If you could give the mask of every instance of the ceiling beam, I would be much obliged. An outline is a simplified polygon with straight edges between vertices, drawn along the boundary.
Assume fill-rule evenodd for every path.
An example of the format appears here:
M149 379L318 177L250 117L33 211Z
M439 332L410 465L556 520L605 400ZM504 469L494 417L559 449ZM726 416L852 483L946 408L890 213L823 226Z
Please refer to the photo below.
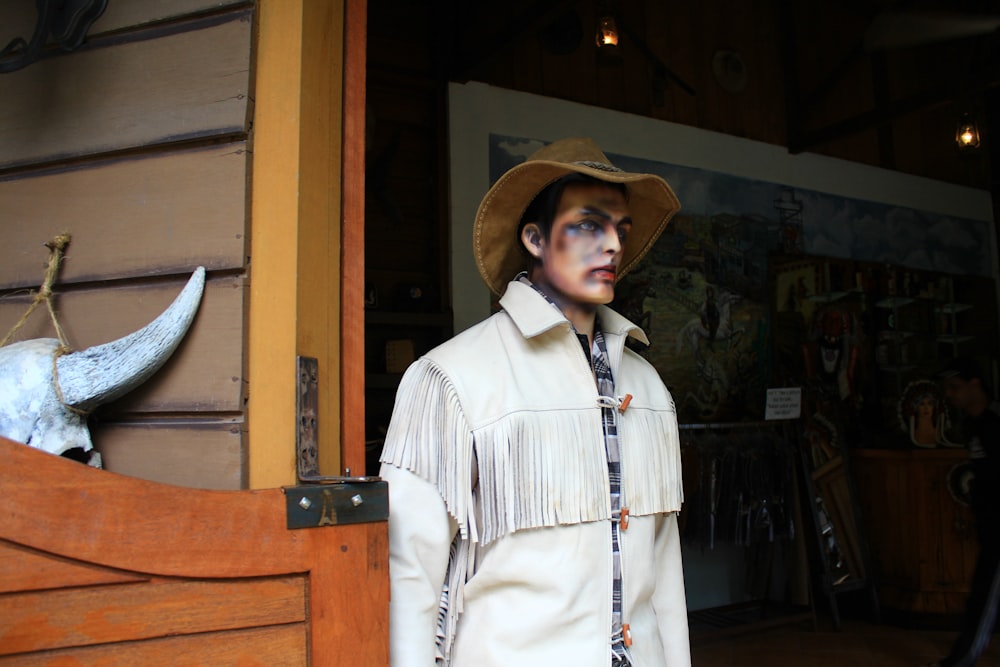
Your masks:
M951 104L960 98L959 92L952 84L895 100L887 100L883 107L842 120L820 128L803 132L797 137L789 137L789 152L795 154L844 137L888 124L894 119L917 112L927 111ZM1000 78L981 80L977 84L969 86L968 91L980 94L1000 86Z
M549 0L537 0L496 33L476 25L457 25L454 34L458 35L456 42L457 55L453 60L457 67L450 73L451 80L464 83L473 77L477 72L493 63L518 43L536 34L564 14L573 9L580 0L560 0L556 3ZM498 35L492 39L476 41L472 44L464 43L465 38L487 35L492 33Z
M819 80L813 88L802 96L801 105L805 110L812 110L821 104L841 80L845 79L850 70L858 64L864 55L862 39L858 39L848 52L832 69L826 76Z
M636 33L631 28L619 14L617 23L620 30L622 30L629 40L633 42L644 56L653 64L654 72L659 74L680 87L688 94L694 96L696 93L692 86L682 79L657 56L643 39Z

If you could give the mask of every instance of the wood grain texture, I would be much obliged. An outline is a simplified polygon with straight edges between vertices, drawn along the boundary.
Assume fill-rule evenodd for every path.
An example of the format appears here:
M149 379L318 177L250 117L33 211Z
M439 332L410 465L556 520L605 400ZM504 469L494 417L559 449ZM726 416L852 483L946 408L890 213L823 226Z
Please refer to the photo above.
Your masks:
M249 84L251 23L249 13L240 13L220 24L140 42L124 43L43 60L0 78L0 98L8 101L0 109L0 168L15 167L173 141L245 132L247 128L247 93Z
M207 280L199 310L191 327L175 352L160 370L144 384L122 398L101 408L104 415L128 412L238 412L242 410L243 381L243 311L245 282L240 278L225 277ZM59 320L73 349L80 349L111 341L140 329L158 316L176 298L189 274L167 282L121 286L110 289L79 290L57 295L55 299ZM0 329L5 333L18 321L30 302L30 295L15 292L0 298ZM48 314L43 307L38 309L18 333L17 340L55 336Z
M367 0L348 0L346 4L345 25L344 107L343 198L341 233L342 241L342 257L340 287L340 417L341 469L352 469L353 474L365 474L365 413L364 378L365 337L354 333L364 331L365 318L364 307L365 178L366 98L366 32Z
M245 456L242 423L215 421L176 424L168 422L130 422L108 423L98 420L91 427L92 438L96 448L102 455L104 469L109 471L156 482L201 489L238 490L245 488L244 469ZM287 444L291 452L294 448L294 441Z
M251 439L250 486L255 488L291 483L295 478L295 461L283 442L295 428L295 365L297 355L316 357L319 371L318 441L320 472L339 475L341 459L340 439L341 283L344 278L341 241L343 143L344 0L322 3L288 0L261 3L259 8L254 129L251 254L253 259L249 317L249 375L253 384L249 395L248 416Z
M131 27L137 27L170 19L177 19L203 12L248 5L247 0L118 0L110 3L100 18L93 25L90 34L96 36L109 31L116 31Z
M298 214L296 265L296 320L294 326L296 355L315 357L318 362L319 384L317 417L320 427L317 434L319 469L325 474L340 474L341 451L338 424L340 420L340 286L344 275L341 269L342 171L344 156L343 140L344 0L322 3L302 2L302 64L299 97L299 117Z
M59 273L59 284L177 273L199 264L211 270L244 268L246 260L246 212L245 190L248 155L244 141L218 147L167 152L148 157L101 162L78 168L40 174L31 173L0 180L0 222L4 243L4 260L0 265L0 290L39 285L49 251L43 245L59 233L68 232L72 237Z
M196 581L155 579L142 586L126 584L9 594L0 597L0 655L103 643L110 641L132 641L159 637L299 622L305 621L305 581L300 576L229 581ZM42 630L36 623L43 616L46 620ZM92 613L96 609L103 609L103 613Z
M116 0L109 3L101 17L95 21L88 32L88 42L110 31L120 31L166 20L174 20L214 10L218 11L247 4L246 0ZM19 37L29 40L36 24L35 0L6 0L0 3L0 45L6 45L12 38Z
M321 529L287 530L285 526L284 497L280 488L238 492L188 489L141 480L93 468L0 438L0 452L8 463L0 469L0 488L5 488L6 500L0 510L0 538L31 548L104 566L162 576L183 576L191 578L220 578L261 576L309 570L313 540L332 538ZM363 543L365 530L355 530L355 525L337 527L336 536L343 536L344 544ZM330 541L339 545L331 561L342 561L350 549L340 550L338 538ZM47 502L37 503L40 491ZM267 544L259 542L266 535Z
M14 656L8 664L182 664L241 665L309 664L334 667L360 664L388 665L388 551L386 522L291 530L285 529L285 498L281 489L233 492L186 489L139 480L95 469L0 438L0 487L5 490L4 503L0 504L0 540L58 557L89 563L95 566L144 573L152 578L235 579L307 574L307 633L308 662L301 644L290 643L287 652L296 658L290 663L242 653L242 641L225 633L175 637L165 641L178 642L174 659L159 658L157 653L124 655L147 646L144 642L119 644L120 631L136 634L128 622L115 629L107 616L118 608L111 597L76 590L39 593L30 625L16 623L20 646L40 641L37 634L51 637L74 632L74 625L57 622L72 596L88 596L89 603L81 604L95 633L100 630L107 646L95 647L84 661L49 661L52 655ZM237 588L222 581L185 583L186 596L154 589L154 582L127 585L135 588L134 601L141 606L147 599L162 602L161 622L187 631L194 628L186 618L192 605L198 609L199 624L230 626L231 616L213 611L227 608L225 600L211 600L213 595L229 598ZM278 589L272 599L283 600L254 623L284 623L295 604ZM252 596L241 608L258 605L258 596ZM0 645L7 645L2 638L12 630L0 631ZM214 647L203 654L203 641Z
M310 664L307 651L308 633L305 623L161 638L127 643L114 643L10 656L0 656L0 667L130 667L150 665L168 665L178 667L299 667Z
M879 570L879 596L883 607L916 614L958 614L962 612L978 549L971 510L953 499L947 489L946 480L951 467L966 460L967 452L957 449L934 449L930 450L858 450L853 454L852 467L858 487L859 499L865 509L866 533L871 545L873 558Z
M97 584L106 584L143 581L147 578L135 574L102 568L42 553L0 540L0 591L9 592L20 592L73 587L91 586Z
M298 287L297 283L299 218L301 204L299 199L301 160L301 83L303 76L303 10L301 0L283 2L277 0L261 2L257 15L259 29L256 46L255 93L252 170L252 277L248 320L248 373L254 384L248 396L248 427L252 435L249 477L251 489L294 483L296 463L292 452L279 444L285 436L295 432L295 360L299 353L296 332Z

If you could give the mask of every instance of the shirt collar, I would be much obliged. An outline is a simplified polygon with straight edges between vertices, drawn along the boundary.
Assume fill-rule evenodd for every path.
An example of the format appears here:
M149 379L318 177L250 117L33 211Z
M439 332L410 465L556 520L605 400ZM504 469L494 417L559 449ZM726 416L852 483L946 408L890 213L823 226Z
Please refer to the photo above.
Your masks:
M555 308L527 282L516 279L508 284L507 289L499 302L502 308L506 311L525 338L532 338L558 326L571 326L569 322L559 310ZM643 330L607 306L599 306L597 313L602 331L606 334L627 335L647 345L649 341Z

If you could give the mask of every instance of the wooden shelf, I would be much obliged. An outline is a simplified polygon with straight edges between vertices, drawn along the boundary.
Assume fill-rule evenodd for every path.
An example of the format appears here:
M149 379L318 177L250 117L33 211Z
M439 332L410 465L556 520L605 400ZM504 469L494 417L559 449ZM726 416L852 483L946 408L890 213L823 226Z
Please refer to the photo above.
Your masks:
M917 300L911 297L895 296L891 296L880 300L875 304L877 308L888 309L896 308L913 303Z
M966 311L972 308L972 304L954 303L947 303L935 308L935 313L942 314L953 314Z
M974 336L957 334L945 334L937 336L937 341L943 343L957 343L970 341L974 339Z
M845 291L834 292L811 295L807 297L807 300L811 302L824 304L838 301L848 295L849 292Z
M879 332L879 336L878 337L879 341L885 341L889 340L894 341L899 341L908 339L914 336L915 332L906 331L884 330Z

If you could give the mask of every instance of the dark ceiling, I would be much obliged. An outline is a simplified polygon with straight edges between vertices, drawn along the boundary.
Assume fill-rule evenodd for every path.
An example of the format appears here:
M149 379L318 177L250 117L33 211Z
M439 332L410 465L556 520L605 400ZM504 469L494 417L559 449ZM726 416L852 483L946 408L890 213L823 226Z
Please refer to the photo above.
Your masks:
M932 126L926 114L954 116L965 109L977 117L987 146L990 127L1000 127L996 120L1000 82L1000 0L906 2L890 0L780 0L673 2L662 0L488 0L476 2L445 0L415 3L404 0L369 0L369 77L390 86L429 88L447 81L470 80L617 109L784 145L792 151L814 150L852 159L849 141L877 143L874 153L856 158L894 169L914 150L904 145ZM611 9L623 38L617 63L625 80L638 68L650 82L640 97L632 88L608 97L566 80L608 82L605 74L588 75L584 70L595 69L594 27L598 17ZM982 187L989 186L988 168L940 177Z

